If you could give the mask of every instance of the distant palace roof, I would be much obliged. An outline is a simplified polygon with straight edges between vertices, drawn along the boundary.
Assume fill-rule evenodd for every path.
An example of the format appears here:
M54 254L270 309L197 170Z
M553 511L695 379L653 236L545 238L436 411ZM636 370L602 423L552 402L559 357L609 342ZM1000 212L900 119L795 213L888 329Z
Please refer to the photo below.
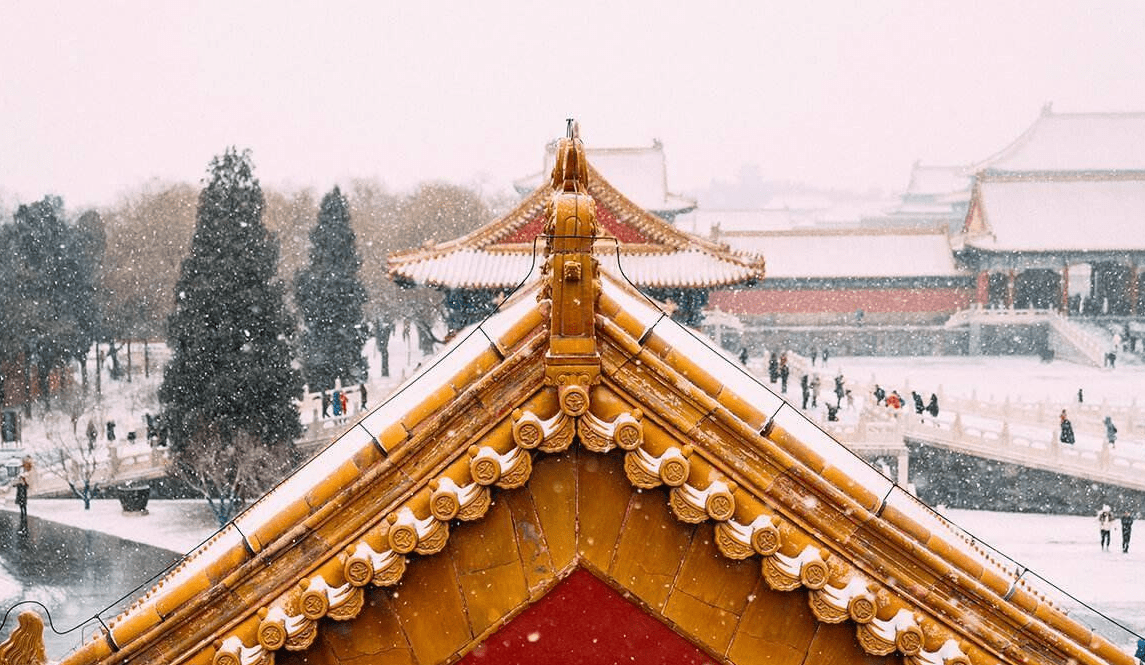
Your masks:
M998 153L971 168L972 172L985 170L1005 172L1076 172L1099 171L1145 171L1145 113L1055 113L1048 104L1033 125L1011 144Z
M778 231L726 232L718 237L734 249L746 253L757 253L768 257L768 280L792 279L885 278L914 277L954 277L967 275L956 266L947 233L941 227L896 229L848 228L839 229L812 228Z
M636 204L615 188L590 162L587 169L588 191L595 201L602 235L616 238L626 277L640 287L699 288L731 285L763 278L764 258L731 252L726 247L680 231ZM534 240L542 231L546 204L553 193L548 183L541 185L505 216L463 237L427 247L398 252L389 256L389 270L392 275L421 284L462 289L508 289L518 285L539 257L534 256ZM602 255L611 246L614 258L604 269L617 270L615 256L617 244L602 239Z
M963 228L965 246L986 252L1087 253L1145 251L1141 220L1145 218L1145 113L1089 113L1057 114L1047 105L1035 123L1009 146L974 167L977 176Z
M1038 580L988 551L852 454L700 337L681 327L627 285L596 268L593 238L597 230L579 140L562 142L562 163L555 176L542 275L479 326L463 332L400 391L246 511L66 660L65 665L140 663L238 665L366 663L443 663L494 652L493 662L517 662L502 658L512 622L525 621L568 579L597 579L636 616L653 617L716 663L811 662L929 665L1133 664L1137 661L1063 611ZM561 635L580 640L582 662L614 662L617 653L591 653L598 641L584 631L583 605L522 638L515 649L558 644Z
M1145 236L1142 232L1145 215L1145 178L1096 175L1073 177L1000 177L987 172L979 175L965 227L967 246L989 251L1066 252L1145 251Z

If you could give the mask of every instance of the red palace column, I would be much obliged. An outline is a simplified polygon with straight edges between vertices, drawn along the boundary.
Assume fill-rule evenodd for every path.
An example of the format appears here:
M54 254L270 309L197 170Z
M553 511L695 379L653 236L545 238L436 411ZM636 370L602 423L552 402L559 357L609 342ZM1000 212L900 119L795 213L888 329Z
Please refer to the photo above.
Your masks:
M976 303L982 308L986 308L989 303L989 275L988 271L980 271L977 276L976 289Z

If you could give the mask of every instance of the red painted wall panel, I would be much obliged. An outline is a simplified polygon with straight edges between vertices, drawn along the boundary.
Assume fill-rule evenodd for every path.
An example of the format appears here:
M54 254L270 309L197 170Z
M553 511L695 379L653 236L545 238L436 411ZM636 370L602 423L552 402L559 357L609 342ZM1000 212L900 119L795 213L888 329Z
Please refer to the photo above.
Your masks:
M944 288L910 289L897 289L771 290L756 289L712 292L708 305L733 314L762 315L772 313L845 313L860 310L867 312L950 312L968 307L972 300L973 291L965 288Z
M705 653L585 570L577 569L542 598L491 636L460 661L463 665L537 665L588 665L621 663L635 665L697 665L714 662Z

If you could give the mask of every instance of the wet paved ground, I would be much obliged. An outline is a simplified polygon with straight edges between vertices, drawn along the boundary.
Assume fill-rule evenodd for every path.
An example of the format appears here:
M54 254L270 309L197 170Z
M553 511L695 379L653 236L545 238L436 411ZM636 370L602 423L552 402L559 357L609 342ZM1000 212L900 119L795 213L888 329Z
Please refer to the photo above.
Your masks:
M22 532L18 514L0 510L0 575L10 583L0 589L0 603L5 613L19 600L35 600L47 607L56 630L60 632L83 626L64 635L55 635L49 627L45 626L45 642L50 660L57 660L89 638L98 624L92 616L102 608L112 608L100 613L105 621L114 616L131 600L120 602L122 596L142 585L177 561L181 554L91 531L87 531L32 517L28 518L26 534ZM24 605L14 608L0 631L5 638L11 630L20 611L39 608Z

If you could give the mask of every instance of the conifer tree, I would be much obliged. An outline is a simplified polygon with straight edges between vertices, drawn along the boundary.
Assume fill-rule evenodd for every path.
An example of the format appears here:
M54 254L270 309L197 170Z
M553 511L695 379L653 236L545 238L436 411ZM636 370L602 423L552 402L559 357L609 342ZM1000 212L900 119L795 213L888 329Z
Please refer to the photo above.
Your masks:
M98 260L91 228L68 225L63 219L63 202L57 197L46 197L41 201L18 207L12 225L5 225L0 233L0 282L0 305L4 314L3 330L0 334L0 348L8 358L22 357L25 365L24 377L37 376L41 396L48 396L48 379L51 371L84 356L93 342L97 320L95 301L94 270ZM25 395L32 386L25 383Z
M174 310L168 320L168 341L172 353L159 394L164 420L175 454L190 459L205 452L195 448L216 447L227 449L258 447L283 451L302 433L296 401L301 395L301 375L291 365L294 322L285 309L283 284L275 278L278 255L277 245L261 221L265 201L258 181L253 174L249 151L239 152L232 148L212 160L206 186L200 193L195 227L188 256L184 259L176 289ZM233 491L234 478L213 478L209 484Z
M366 364L361 352L366 336L363 309L366 298L365 290L359 278L361 260L356 247L348 206L337 186L322 199L316 223L310 234L309 265L298 273L295 282L295 300L302 317L301 352L304 376L312 391L333 389L337 378L345 385L365 380Z

